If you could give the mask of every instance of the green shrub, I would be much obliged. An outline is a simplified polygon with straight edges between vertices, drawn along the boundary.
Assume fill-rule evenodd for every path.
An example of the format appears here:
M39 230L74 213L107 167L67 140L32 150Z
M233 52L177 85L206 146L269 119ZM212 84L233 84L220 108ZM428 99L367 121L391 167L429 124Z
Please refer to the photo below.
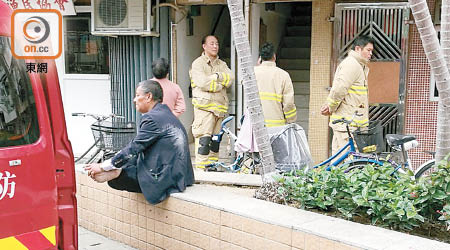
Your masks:
M443 220L450 228L450 166L448 158L438 164L431 175L423 177L416 181L412 172L391 174L395 171L392 166L386 165L379 167L368 165L361 169L355 169L346 174L343 169L337 167L327 171L316 169L307 172L301 171L285 174L275 179L279 184L278 193L284 197L287 202L295 204L302 208L314 208L329 211L337 211L350 220L353 216L360 216L370 219L371 223L395 229L403 229L410 230L418 226L425 221L434 221Z

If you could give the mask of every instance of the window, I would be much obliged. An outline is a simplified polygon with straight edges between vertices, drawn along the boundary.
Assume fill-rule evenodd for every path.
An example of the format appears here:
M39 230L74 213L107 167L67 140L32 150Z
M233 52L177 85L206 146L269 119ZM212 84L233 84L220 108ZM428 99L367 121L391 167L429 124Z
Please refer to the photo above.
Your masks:
M65 21L65 70L66 74L109 74L108 42L106 37L94 36L90 34L90 13L81 13L74 17L67 17Z
M0 37L0 147L16 146L21 145L34 143L39 137L39 128L37 120L37 114L33 92L29 76L26 71L25 60L16 60L11 54L10 39L5 37Z

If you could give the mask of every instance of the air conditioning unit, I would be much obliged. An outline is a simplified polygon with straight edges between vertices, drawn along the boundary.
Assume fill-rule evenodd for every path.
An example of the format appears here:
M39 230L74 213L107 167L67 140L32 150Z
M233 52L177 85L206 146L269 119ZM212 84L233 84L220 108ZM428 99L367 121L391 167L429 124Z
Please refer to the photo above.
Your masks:
M159 36L159 0L153 0L156 4L152 10L152 0L92 0L91 25L91 31L93 35L102 35L106 36L125 35L158 36Z

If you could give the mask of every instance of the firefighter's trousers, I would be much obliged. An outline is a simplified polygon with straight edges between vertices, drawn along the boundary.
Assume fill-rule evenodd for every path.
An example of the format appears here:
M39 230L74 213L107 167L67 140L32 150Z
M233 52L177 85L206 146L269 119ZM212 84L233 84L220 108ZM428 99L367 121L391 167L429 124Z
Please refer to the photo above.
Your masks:
M347 131L345 132L333 130L332 147L332 155L334 155L336 153L343 147L347 144L349 140Z
M332 155L334 155L336 153L348 143L349 139L348 133L345 131L346 132L341 131L337 131L333 130L332 147ZM355 150L358 151L358 146L357 148L356 142L354 142ZM342 152L336 159L337 159L341 156L342 156L345 151Z
M194 107L194 120L192 126L192 132L195 139L195 167L202 168L211 163L219 160L219 144L211 140L211 136L220 132L220 127L224 117L219 117L215 115L211 112L198 109Z

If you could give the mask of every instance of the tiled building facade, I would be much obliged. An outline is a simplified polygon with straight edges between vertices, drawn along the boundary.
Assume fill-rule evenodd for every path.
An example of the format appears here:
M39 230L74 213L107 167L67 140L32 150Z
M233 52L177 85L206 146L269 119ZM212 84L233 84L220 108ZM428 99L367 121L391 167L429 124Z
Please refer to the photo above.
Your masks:
M416 136L420 146L410 151L410 157L412 160L412 164L416 167L433 157L429 154L423 152L426 151L434 151L436 143L437 113L437 101L430 101L430 67L425 54L419 34L415 25L410 25L409 58L407 85L407 91L405 107L405 134L411 134ZM428 1L432 16L434 13L435 0Z

